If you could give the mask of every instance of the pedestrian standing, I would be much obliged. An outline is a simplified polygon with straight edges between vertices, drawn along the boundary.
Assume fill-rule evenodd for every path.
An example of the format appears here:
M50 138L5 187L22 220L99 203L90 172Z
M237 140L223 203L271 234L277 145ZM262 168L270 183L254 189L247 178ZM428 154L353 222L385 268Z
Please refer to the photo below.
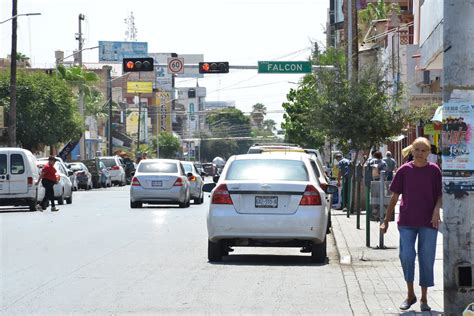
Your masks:
M387 156L383 159L386 165L386 180L388 181L392 181L393 177L393 173L395 172L397 165L395 158L394 160L390 151L387 151L386 155Z
M425 137L418 137L412 144L413 161L406 163L399 168L391 184L390 189L393 193L383 223L380 228L385 234L389 226L389 219L391 218L400 195L402 196L398 221L398 228L400 236L400 246L399 255L407 287L407 297L400 306L400 310L408 310L417 300L413 287L416 255L418 252L419 272L419 284L421 288L421 294L420 307L422 312L431 310L427 298L427 288L434 286L434 266L438 228L440 224L440 211L442 200L442 181L441 172L437 164L426 161L431 149L430 143ZM418 248L416 253L415 248L416 239L418 239Z
M39 183L40 179L42 184L45 189L45 196L41 204L41 209L46 210L49 201L51 201L51 211L54 212L60 210L55 207L54 186L57 182L56 172L57 172L54 166L56 159L54 156L49 156L48 161L43 167L41 173L38 183Z
M338 167L337 186L341 186L341 178L342 180L341 203L340 211L348 207L349 207L349 184L351 172L350 166L350 162L347 158L343 158L342 154L338 152L335 157L338 163Z

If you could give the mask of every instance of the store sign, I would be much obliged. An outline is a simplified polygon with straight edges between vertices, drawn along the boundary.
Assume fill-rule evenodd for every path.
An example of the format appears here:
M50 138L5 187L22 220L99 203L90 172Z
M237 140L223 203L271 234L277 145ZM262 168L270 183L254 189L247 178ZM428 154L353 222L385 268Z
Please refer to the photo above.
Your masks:
M156 95L156 104L158 108L158 133L165 132L172 133L171 114L172 116L171 107L171 94L167 92L158 92Z

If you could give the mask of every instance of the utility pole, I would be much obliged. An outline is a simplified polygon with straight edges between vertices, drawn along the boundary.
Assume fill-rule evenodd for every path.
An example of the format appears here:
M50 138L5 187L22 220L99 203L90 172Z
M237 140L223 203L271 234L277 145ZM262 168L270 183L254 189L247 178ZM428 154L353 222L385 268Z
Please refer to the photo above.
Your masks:
M473 273L474 263L474 214L473 210L474 200L473 188L474 184L472 177L468 178L459 177L454 179L454 184L464 180L464 185L459 185L453 190L449 190L451 194L443 193L443 259L444 293L444 312L446 316L461 315L468 305L474 301ZM449 106L449 110L457 109L455 104L461 102L467 105L463 107L463 112L459 111L459 116L463 117L467 125L474 126L474 110L472 106L474 102L474 77L472 71L474 64L474 33L468 30L474 29L474 5L473 1L444 0L444 52L443 56L444 62L443 71L444 75L443 100L445 105L443 111L443 120L449 115L444 112L448 110L447 103L455 106ZM466 148L472 148L474 144L473 137L459 140L465 144ZM467 157L467 161L463 164L472 166L474 158L473 151L462 157ZM450 127L447 122L443 122L443 131ZM443 170L447 169L447 161L443 161ZM471 168L462 172L473 172ZM448 139L443 136L443 142ZM443 147L450 144L442 144Z
M107 71L107 91L108 113L108 155L111 156L113 155L113 151L112 132L112 84L111 71L112 67L110 66L106 66L104 67Z
M9 120L8 130L9 144L10 147L17 147L16 136L16 126L17 88L16 84L17 64L16 58L17 52L17 0L12 0L12 29L11 52L10 77L10 97Z
M80 68L82 69L82 57L83 45L82 30L81 23L85 18L84 14L79 14L78 19L79 32L78 33L77 39L79 43L77 55L78 57L78 63ZM80 86L79 90L78 101L78 105L79 111L81 118L84 123L84 92L82 88ZM86 157L85 146L85 136L83 133L79 142L80 148L80 156L81 160L85 159Z

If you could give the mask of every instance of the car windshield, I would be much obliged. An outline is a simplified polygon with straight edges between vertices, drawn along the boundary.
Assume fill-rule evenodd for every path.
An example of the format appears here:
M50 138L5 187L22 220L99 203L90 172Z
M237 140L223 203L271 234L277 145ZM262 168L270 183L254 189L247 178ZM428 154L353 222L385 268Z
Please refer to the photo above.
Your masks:
M139 167L138 172L147 173L176 173L178 172L178 168L176 163L174 162L142 162Z
M101 160L105 165L107 167L112 167L117 165L116 161L114 160L116 159L111 158L109 159L101 159Z
M230 165L226 176L226 180L261 180L265 181L274 180L297 181L309 181L309 176L305 165L302 161L296 160L266 159L246 159L244 160L236 160Z

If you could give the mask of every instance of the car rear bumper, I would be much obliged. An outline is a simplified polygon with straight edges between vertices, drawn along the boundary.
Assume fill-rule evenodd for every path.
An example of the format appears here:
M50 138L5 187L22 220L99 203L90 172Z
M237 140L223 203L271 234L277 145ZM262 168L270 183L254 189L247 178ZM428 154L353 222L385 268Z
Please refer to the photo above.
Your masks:
M326 235L328 216L322 207L317 210L300 207L296 213L287 215L261 214L241 214L237 213L232 205L226 206L219 205L219 209L211 209L208 215L207 222L209 240L214 241L224 239L239 238L256 239L254 240L265 239L285 240L294 239L309 240L318 243L323 242Z
M146 189L140 186L131 186L130 193L130 197L131 201L136 202L147 202L151 203L156 202L156 203L163 202L179 203L183 203L186 199L185 189L182 187L174 187L168 190Z

